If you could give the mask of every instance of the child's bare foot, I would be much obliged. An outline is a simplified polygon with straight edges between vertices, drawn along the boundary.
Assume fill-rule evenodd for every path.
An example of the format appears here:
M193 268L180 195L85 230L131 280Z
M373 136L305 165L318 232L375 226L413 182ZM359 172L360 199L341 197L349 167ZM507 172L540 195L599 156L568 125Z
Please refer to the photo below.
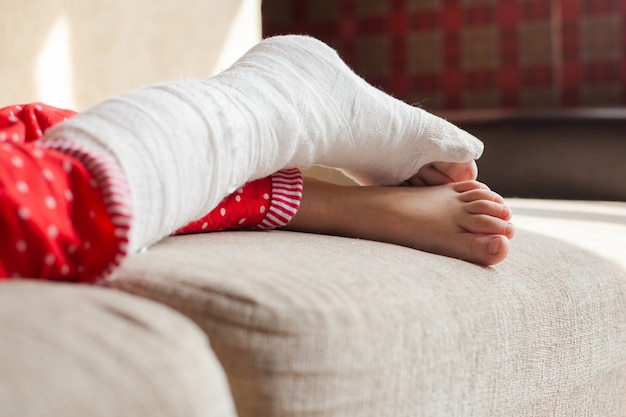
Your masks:
M300 208L287 229L360 238L392 243L485 265L493 265L505 259L509 251L509 241L514 235L513 225L509 221L512 215L501 197L479 182L471 181L448 183L443 185L426 187L345 187L306 178L303 197Z

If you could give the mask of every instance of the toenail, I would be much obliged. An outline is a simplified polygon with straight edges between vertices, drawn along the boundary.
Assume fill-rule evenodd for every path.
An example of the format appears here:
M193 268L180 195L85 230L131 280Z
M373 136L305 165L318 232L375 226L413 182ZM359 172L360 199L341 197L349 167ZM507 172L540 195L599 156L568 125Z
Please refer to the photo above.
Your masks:
M494 237L490 240L489 245L489 254L492 255L498 255L501 245L501 241L499 237Z

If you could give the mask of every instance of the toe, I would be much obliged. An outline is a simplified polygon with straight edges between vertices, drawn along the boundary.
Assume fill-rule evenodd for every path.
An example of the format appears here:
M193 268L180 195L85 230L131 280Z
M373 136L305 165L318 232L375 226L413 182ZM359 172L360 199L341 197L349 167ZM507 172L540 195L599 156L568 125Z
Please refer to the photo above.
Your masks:
M477 215L479 214L483 214L499 218L507 221L511 219L512 215L510 209L505 205L499 202L490 200L476 200L470 202L466 204L465 208L468 213Z
M453 179L448 176L443 172L437 168L436 168L434 164L428 164L420 169L417 174L412 177L407 181L409 185L416 186L433 186L447 184L453 182Z
M466 163L452 163L436 162L431 165L435 168L449 177L452 181L457 182L461 182L465 181L476 180L478 173L478 169L477 165L475 161L471 161Z
M459 192L459 198L463 201L467 203L479 200L484 200L496 202L500 204L504 204L504 200L502 196L491 190L486 186L478 188L470 188L465 191Z
M451 184L453 188L457 193L464 194L468 193L472 191L490 191L489 187L481 182L471 180L467 181L459 182Z
M508 256L510 243L506 237L499 235L472 235L470 238L470 243L467 249L467 257L469 261L483 265L488 266L494 265L504 260Z
M474 234L491 235L501 235L511 239L514 234L514 228L513 224L500 218L489 215L481 214L476 215L470 215L464 218L460 222L460 226L466 231Z

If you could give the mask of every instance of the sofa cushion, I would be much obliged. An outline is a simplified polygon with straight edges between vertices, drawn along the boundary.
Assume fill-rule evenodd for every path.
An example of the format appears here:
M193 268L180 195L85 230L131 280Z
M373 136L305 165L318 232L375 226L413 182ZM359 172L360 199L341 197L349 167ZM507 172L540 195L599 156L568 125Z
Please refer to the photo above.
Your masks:
M354 239L287 232L229 232L169 238L129 260L113 286L168 304L193 319L204 329L228 377L239 416L574 416L622 416L626 414L626 263L620 258L626 249L626 204L588 204L589 213L582 212L580 204L533 201L511 201L519 228L510 256L503 263L490 268L393 245Z
M188 319L164 306L114 290L74 285L22 281L0 283L0 417L59 416L67 417L128 416L234 416L233 409L223 371L208 346L206 336Z

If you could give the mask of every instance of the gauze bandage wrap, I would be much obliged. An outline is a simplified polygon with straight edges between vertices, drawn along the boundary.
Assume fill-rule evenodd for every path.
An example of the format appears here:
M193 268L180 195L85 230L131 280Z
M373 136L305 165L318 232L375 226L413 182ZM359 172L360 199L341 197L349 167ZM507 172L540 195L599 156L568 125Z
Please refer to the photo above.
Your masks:
M482 151L482 143L457 127L420 109L408 105L372 87L348 68L332 48L312 38L299 36L284 36L267 39L257 45L226 71L206 80L185 80L151 86L110 99L49 130L45 138L72 141L111 155L125 173L130 188L134 218L131 230L131 250L151 244L211 210L227 195L248 181L265 176L284 168L305 167L317 164L341 168L361 182L371 184L398 184L416 173L424 165L435 161L465 162L478 158Z

